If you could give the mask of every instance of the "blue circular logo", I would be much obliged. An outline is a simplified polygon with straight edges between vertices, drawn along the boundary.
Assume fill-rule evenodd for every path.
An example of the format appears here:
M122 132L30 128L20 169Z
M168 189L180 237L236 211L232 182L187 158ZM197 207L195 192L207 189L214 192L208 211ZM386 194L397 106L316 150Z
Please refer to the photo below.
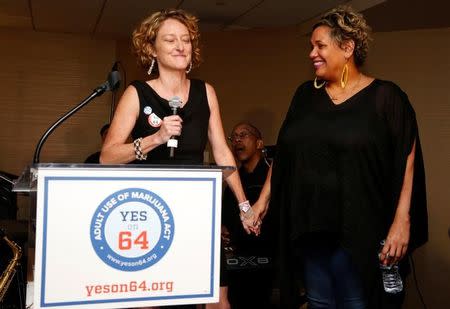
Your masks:
M172 214L166 202L155 193L141 188L128 188L116 192L107 197L97 208L91 220L90 233L91 243L96 253L103 262L116 269L124 271L137 271L150 267L159 261L166 253L172 242L174 234L174 222Z

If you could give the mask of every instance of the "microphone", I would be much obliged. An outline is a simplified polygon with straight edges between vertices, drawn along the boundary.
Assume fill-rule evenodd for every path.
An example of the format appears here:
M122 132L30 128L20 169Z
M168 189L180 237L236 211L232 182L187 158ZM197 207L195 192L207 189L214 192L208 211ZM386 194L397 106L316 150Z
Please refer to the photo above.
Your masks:
M173 114L173 115L177 115L177 109L181 107L182 102L180 98L177 96L175 96L169 100L169 105L172 110ZM176 149L178 145L178 141L175 136L173 136L168 140L167 145L170 149L170 155L169 153L170 158L173 158L174 157L174 153L175 147Z
M119 88L121 79L120 73L117 71L111 71L109 73L106 81L95 89L94 92L98 92L98 95L102 95L105 91L114 91Z
M111 71L118 71L118 67L119 61L115 61L112 67Z
M112 91L111 102L110 113L109 120L109 124L110 122L111 124L115 109L116 94L116 90L120 87L120 75L118 69L119 61L115 61L108 76L108 87L112 89L106 89Z
M39 158L41 149L44 143L50 134L63 122L71 116L80 109L89 103L93 99L98 96L100 96L106 91L113 91L117 89L120 85L121 77L119 71L113 71L108 74L107 80L102 84L93 90L93 92L80 103L68 112L55 122L52 126L48 128L40 139L36 147L34 154L33 163L39 163Z

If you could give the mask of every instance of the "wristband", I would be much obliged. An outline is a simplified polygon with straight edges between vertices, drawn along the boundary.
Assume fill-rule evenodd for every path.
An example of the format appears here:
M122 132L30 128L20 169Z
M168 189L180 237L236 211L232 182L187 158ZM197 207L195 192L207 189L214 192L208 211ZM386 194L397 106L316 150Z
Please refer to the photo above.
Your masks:
M250 202L247 200L238 204L239 206L240 211L244 212L244 213L248 212L251 208Z

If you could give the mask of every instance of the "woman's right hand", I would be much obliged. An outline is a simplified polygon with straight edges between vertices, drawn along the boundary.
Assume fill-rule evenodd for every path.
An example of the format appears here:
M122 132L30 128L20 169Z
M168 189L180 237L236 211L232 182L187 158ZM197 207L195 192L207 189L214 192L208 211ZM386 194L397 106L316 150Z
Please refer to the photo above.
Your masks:
M170 116L164 117L162 123L158 132L157 133L160 139L161 144L167 143L168 140L173 136L179 136L181 135L182 127L182 122L183 122L180 116L178 115L172 115Z
M262 222L268 211L270 201L271 181L272 169L272 165L271 165L268 172L264 185L260 193L258 200L253 204L252 208L255 215L255 230L256 230L255 234L259 236Z
M260 200L258 200L258 201L254 203L252 207L254 215L254 227L252 231L258 236L260 233L261 225L265 216L266 216L268 209L268 203L265 203Z
M252 207L256 217L260 219L261 220L263 220L267 213L268 209L268 204L259 200L255 202Z

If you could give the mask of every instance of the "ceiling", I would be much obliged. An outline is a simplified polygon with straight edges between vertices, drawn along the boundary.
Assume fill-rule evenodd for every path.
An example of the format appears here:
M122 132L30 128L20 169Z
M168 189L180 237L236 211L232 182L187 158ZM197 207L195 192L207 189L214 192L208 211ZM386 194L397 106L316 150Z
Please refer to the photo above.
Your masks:
M122 38L128 37L136 25L150 13L165 8L181 8L193 13L200 18L200 27L202 31L217 31L302 25L307 25L325 11L340 4L349 3L356 9L363 12L374 31L390 31L450 27L449 8L448 0L323 0L126 0L77 0L73 1L55 0L0 0L0 28L9 28L44 32L71 33L87 35L94 37Z

